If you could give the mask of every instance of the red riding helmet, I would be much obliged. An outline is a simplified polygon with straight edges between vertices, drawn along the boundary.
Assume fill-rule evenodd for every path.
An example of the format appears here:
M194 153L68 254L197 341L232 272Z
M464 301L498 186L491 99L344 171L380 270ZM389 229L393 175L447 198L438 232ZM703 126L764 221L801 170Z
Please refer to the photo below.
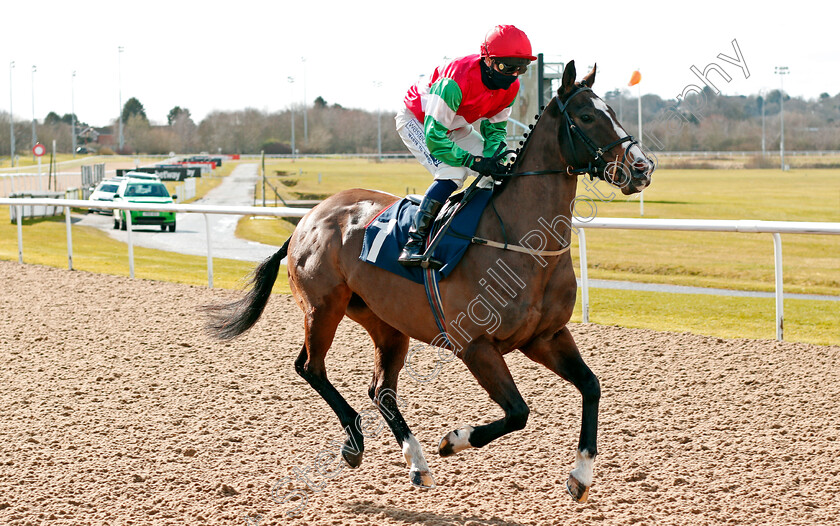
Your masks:
M532 50L530 41L524 32L512 25L499 25L486 34L485 40L481 46L481 55L487 57L513 57L533 61L538 58L532 55Z

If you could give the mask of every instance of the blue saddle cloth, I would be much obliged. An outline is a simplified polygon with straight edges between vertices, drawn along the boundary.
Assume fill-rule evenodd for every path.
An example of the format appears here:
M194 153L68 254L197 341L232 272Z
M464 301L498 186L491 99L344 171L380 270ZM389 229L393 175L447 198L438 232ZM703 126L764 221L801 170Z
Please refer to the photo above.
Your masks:
M387 208L371 221L366 228L360 259L393 273L420 284L424 283L422 267L405 267L396 260L408 238L408 231L418 206L406 197ZM438 274L439 279L443 279L452 272L470 244L470 239L475 233L480 218L492 195L492 190L477 190L473 196L456 215L434 253L434 257L444 263ZM441 213L432 231L432 239L453 207L450 203Z

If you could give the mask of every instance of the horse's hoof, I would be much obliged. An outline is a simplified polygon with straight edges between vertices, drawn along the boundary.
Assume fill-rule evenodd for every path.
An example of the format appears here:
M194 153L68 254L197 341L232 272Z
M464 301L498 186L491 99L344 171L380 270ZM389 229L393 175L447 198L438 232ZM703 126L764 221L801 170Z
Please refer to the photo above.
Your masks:
M586 486L575 478L574 476L570 476L566 483L566 488L568 492L574 500L580 503L584 503L588 500L589 490L589 486Z
M474 428L470 426L452 431L443 437L439 444L439 454L443 457L451 456L465 449L473 447L469 442L470 435Z
M342 456L349 466L354 469L359 467L362 462L363 455L363 451L359 451L354 454L355 448L349 450L346 444L341 451Z
M409 473L410 480L413 486L420 488L426 489L430 489L435 487L435 483L430 471L412 470Z

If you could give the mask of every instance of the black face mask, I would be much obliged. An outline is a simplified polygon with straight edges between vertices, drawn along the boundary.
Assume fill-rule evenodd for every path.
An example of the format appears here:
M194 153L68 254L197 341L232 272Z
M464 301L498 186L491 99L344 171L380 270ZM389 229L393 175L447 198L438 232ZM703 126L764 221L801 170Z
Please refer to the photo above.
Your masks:
M485 61L482 57L480 60L481 76L483 82L486 87L491 90L508 89L518 78L514 75L504 75L485 63Z

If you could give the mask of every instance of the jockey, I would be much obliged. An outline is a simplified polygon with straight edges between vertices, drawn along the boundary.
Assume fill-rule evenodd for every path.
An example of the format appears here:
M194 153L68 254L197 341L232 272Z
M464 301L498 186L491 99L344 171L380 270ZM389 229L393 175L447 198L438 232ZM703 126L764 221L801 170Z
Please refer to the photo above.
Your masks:
M530 62L537 59L532 54L530 41L524 32L512 25L499 25L488 33L481 47L481 53L456 59L435 69L430 79L422 79L410 88L405 98L405 107L395 115L397 131L409 150L434 177L434 181L426 192L409 230L409 238L398 259L404 266L419 266L422 261L424 242L443 203L471 175L487 176L505 171L503 153L507 122L519 89L518 76L526 71Z

